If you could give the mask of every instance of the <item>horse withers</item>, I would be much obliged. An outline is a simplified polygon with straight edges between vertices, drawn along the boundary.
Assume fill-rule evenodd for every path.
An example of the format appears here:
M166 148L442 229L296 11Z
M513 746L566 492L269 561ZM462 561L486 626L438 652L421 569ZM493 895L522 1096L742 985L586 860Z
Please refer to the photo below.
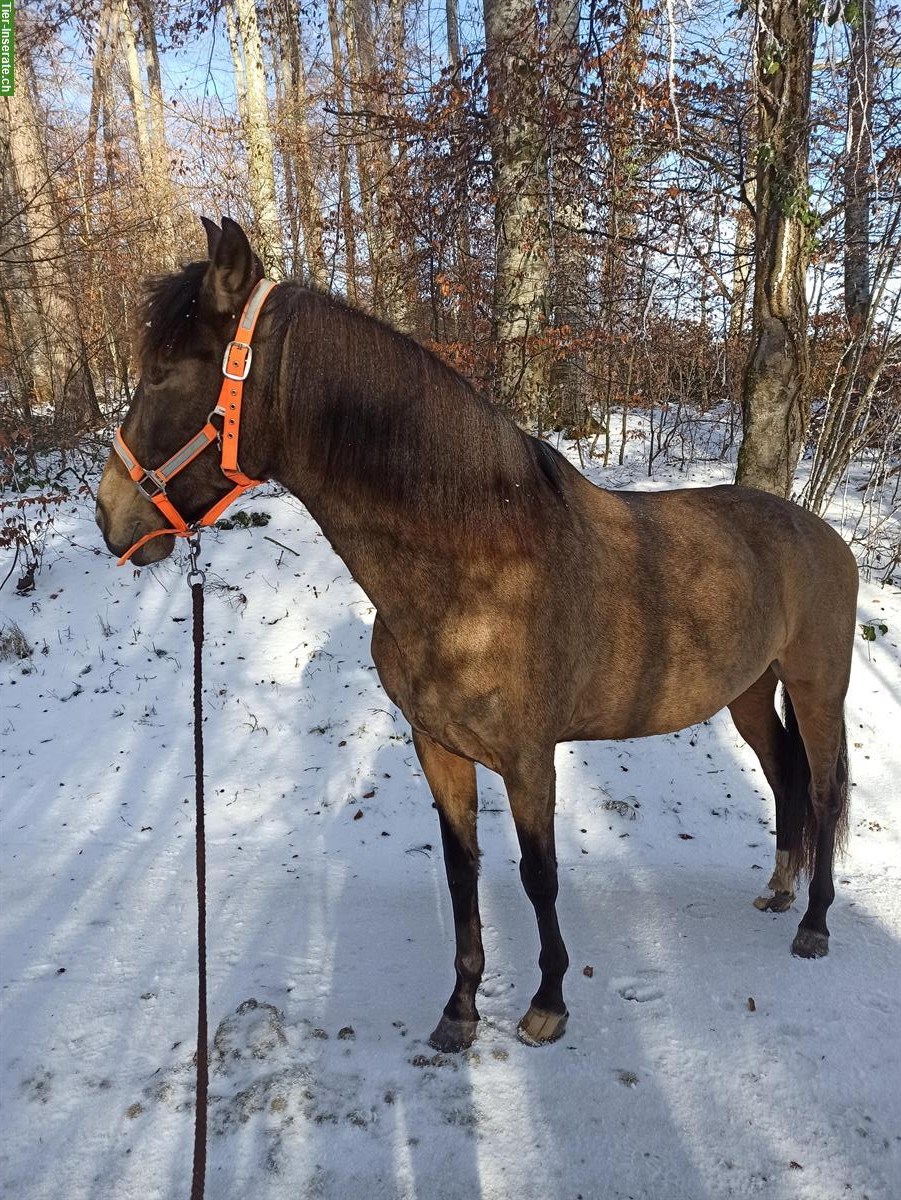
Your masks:
M850 672L858 580L856 561L843 540L818 517L768 493L734 486L683 489L653 494L598 489L545 442L529 436L436 356L381 322L298 283L277 285L259 315L245 390L239 454L241 471L256 480L276 480L302 501L377 609L371 648L381 683L412 726L414 745L437 806L456 931L455 986L431 1041L439 1050L460 1050L477 1036L476 996L484 965L478 898L476 762L502 775L521 847L521 878L539 923L541 982L517 1030L527 1044L559 1039L568 1020L562 987L568 959L556 916L555 747L560 741L646 737L700 723L725 706L760 761L776 803L776 868L761 907L788 909L800 870L810 873L809 899L791 950L807 959L827 954L834 849L847 829L848 774L843 706ZM121 430L124 442L143 466L165 463L203 426L220 390L222 356L263 270L240 226L225 218L220 228L207 220L208 257L150 285L142 313L141 380ZM96 515L107 545L117 555L168 524L112 454L100 483ZM213 444L167 484L168 497L190 524L231 489ZM139 546L132 561L145 566L171 554L175 537L163 534ZM780 681L784 691L784 722L773 702Z

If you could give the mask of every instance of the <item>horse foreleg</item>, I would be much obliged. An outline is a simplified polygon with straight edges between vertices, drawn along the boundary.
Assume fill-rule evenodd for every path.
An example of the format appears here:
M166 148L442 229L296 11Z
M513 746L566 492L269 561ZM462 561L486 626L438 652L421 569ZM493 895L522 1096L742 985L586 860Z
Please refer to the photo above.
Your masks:
M478 902L477 788L474 763L449 752L425 734L413 731L415 749L438 808L446 872L454 917L456 944L455 966L456 984L439 1023L428 1040L434 1048L446 1052L459 1051L471 1045L476 1036L479 1017L474 999L485 967Z
M527 1044L536 1045L552 1042L561 1037L566 1027L568 1015L563 999L562 984L569 961L557 920L556 903L558 888L554 830L555 777L551 750L548 765L542 769L517 771L504 777L521 851L520 873L524 888L536 914L540 941L539 965L541 972L541 982L528 1011L518 1023L518 1037Z

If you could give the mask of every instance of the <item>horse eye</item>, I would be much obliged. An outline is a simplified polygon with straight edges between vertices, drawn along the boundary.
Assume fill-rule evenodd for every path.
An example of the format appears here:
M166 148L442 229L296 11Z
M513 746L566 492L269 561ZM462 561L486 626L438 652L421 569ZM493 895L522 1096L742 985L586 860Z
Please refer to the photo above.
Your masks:
M159 365L155 364L145 369L143 376L143 381L152 386L161 384L165 379L168 373L166 369Z

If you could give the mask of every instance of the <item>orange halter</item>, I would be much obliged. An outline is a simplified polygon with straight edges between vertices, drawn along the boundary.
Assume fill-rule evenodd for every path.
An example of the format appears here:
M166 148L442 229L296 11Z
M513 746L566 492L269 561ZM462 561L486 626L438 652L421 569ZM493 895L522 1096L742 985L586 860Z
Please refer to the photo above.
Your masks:
M263 481L251 479L238 469L238 452L243 386L249 372L252 359L251 343L254 330L264 302L276 283L263 278L253 289L242 312L234 339L227 344L222 363L223 381L216 406L210 413L202 429L157 469L144 469L124 442L120 425L114 433L113 446L141 494L158 508L170 523L170 527L157 530L143 536L118 560L118 565L124 565L138 549L151 539L162 535L190 537L198 528L212 525L231 503L247 490L260 485ZM167 494L167 484L215 441L221 448L221 471L235 486L199 519L189 524L174 507ZM212 423L213 416L222 416L224 423L221 433Z

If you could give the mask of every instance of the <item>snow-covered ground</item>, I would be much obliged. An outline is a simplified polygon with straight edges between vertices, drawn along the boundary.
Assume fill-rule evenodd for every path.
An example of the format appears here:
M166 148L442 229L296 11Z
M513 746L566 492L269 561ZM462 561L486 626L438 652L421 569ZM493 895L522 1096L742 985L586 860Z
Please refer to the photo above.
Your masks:
M560 919L571 957L568 1031L561 1043L539 1050L523 1047L513 1033L537 981L537 930L518 878L516 841L499 778L481 771L482 910L487 958L479 1041L463 1056L437 1056L425 1043L452 986L453 930L434 813L403 720L381 691L368 652L373 610L299 503L269 489L245 498L243 509L270 513L268 528L207 534L203 556L208 565L206 676L211 1060L209 1200L321 1197L330 1200L627 1200L894 1200L901 1195L901 692L899 588L862 584L859 621L888 625L871 643L858 636L848 709L854 786L849 855L838 867L830 958L808 963L788 954L802 902L786 915L761 914L750 903L766 882L773 860L772 800L755 759L723 713L696 729L645 741L559 747ZM0 592L0 627L18 624L34 654L0 664L2 831L2 1005L0 1183L11 1200L164 1200L189 1194L196 1005L189 596L176 559L138 577L103 551L87 501L60 514L32 595ZM609 484L658 487L730 478L726 465L644 479L638 465L590 475Z

